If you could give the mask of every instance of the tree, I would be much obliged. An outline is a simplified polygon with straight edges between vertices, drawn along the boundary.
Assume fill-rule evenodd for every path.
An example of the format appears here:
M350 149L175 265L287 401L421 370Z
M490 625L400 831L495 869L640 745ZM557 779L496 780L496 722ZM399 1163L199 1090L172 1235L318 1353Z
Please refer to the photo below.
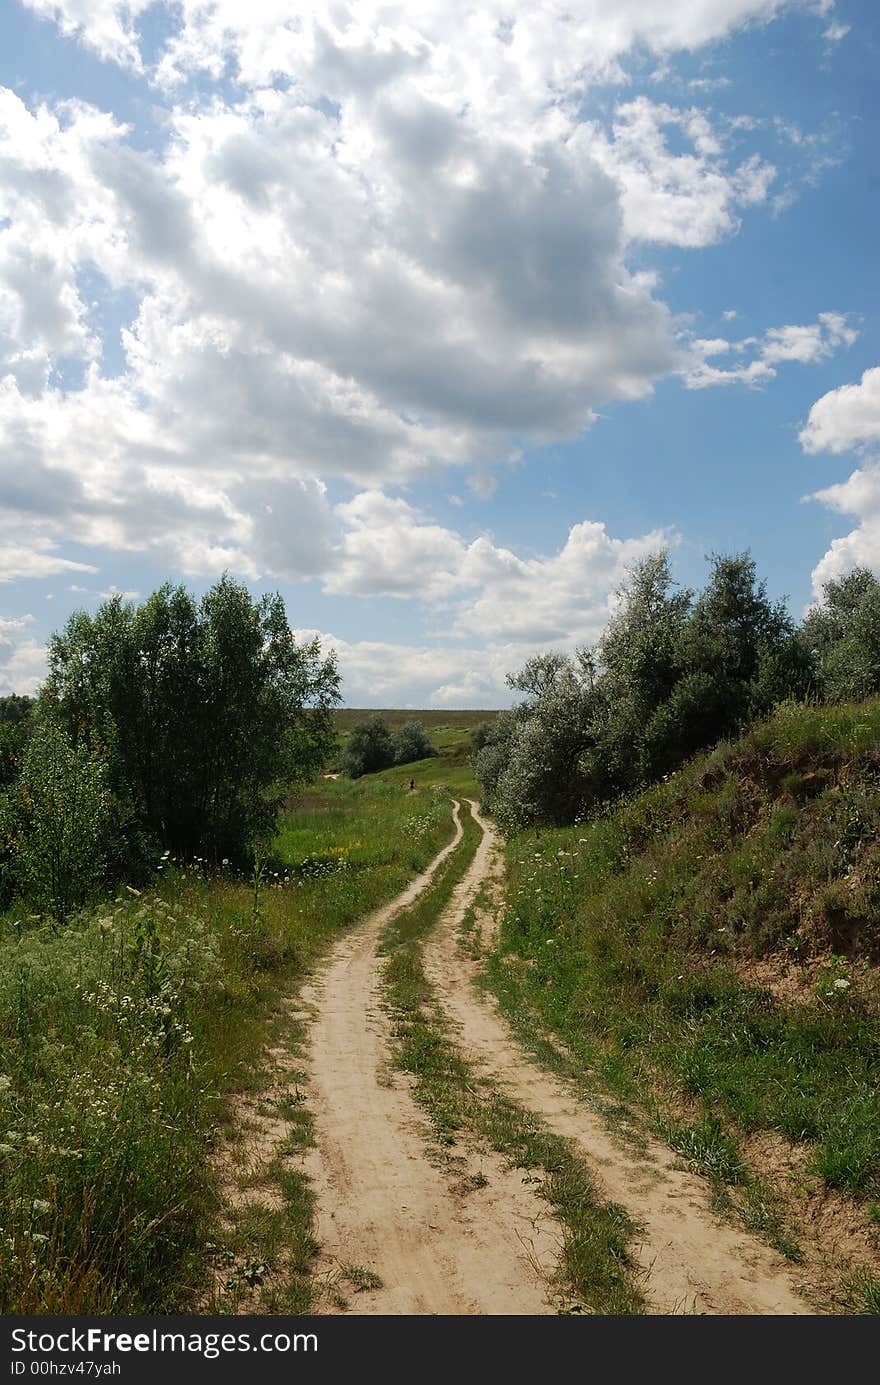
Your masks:
M298 645L289 627L282 598L278 594L253 601L245 586L225 576L198 602L185 588L165 585L138 608L115 597L93 615L77 611L49 645L49 682L72 736L98 739L107 749L113 791L128 812L130 837L142 828L174 851L232 858L244 854L255 840L272 834L281 802L290 786L310 779L322 767L336 742L330 711L339 698L339 679L333 655L323 659L317 639Z
M88 894L100 878L103 864L101 852L102 838L109 816L109 792L106 762L97 750L83 740L73 743L49 697L40 704L33 731L24 754L18 791L18 827L14 855L16 872L24 892L63 921L73 908L85 902Z
M390 728L381 716L375 715L353 726L340 760L341 771L352 779L388 768L395 763L395 748Z
M857 568L842 578L824 584L822 603L807 614L804 624L804 632L808 647L816 662L820 686L825 696L833 700L859 699L880 692L880 582L867 568Z
M472 758L472 768L482 787L486 805L506 832L536 822L564 823L576 816L590 792L592 764L590 756L596 742L596 691L591 660L583 655L573 660L564 656L552 655L534 657L519 673L508 677L511 688L530 692L530 696L511 711L501 713L481 736Z
M646 720L642 739L645 779L671 770L696 751L734 735L786 698L802 698L811 688L812 662L806 644L782 603L772 603L748 553L713 558L709 583L691 605L674 641L674 677L666 695Z
M395 764L404 764L419 760L436 756L439 752L431 742L421 722L411 721L396 730L392 737L392 742Z
M27 696L14 693L0 697L0 725L7 724L18 725L28 720L36 705L35 699Z
M31 732L33 719L32 714L36 704L35 699L13 694L0 698L0 789L18 781L22 756Z
M667 552L659 552L636 564L617 595L618 607L601 640L597 652L597 664L602 668L600 699L602 708L599 757L608 793L635 786L651 775L656 752L648 729L659 710L668 702L681 676L681 640L692 614L693 593L689 590L675 591Z

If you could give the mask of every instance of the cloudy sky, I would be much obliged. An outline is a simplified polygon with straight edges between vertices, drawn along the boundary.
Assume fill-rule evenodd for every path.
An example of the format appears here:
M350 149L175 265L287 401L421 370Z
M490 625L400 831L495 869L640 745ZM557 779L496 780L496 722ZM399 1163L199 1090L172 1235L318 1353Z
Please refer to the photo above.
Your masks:
M258 591L281 590L293 625L337 646L349 705L500 706L505 676L537 648L569 648L597 638L628 564L666 543L683 584L704 582L707 554L751 548L771 591L801 613L827 579L863 562L880 571L880 306L876 268L880 191L877 83L880 23L875 0L378 0L5 0L0 9L0 691L32 691L42 674L46 638L72 611L118 591L143 596L169 577L202 592L226 569Z

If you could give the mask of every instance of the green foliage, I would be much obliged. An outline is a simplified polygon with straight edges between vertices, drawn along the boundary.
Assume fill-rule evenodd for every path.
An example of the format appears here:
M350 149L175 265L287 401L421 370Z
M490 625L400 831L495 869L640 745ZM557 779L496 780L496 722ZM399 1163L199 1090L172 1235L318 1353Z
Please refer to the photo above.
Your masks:
M18 725L28 720L36 705L35 699L30 697L16 694L0 697L0 725Z
M14 829L13 867L25 894L38 906L63 921L73 908L82 905L101 877L103 862L101 854L102 838L110 815L107 767L104 758L83 740L73 744L50 700L44 699L36 716L33 730L22 758L20 780L14 801L17 813Z
M31 731L31 718L24 718L19 720L0 721L0 788L9 786L17 781L20 773L21 759Z
M735 734L786 698L802 698L811 686L813 663L808 645L781 605L772 605L748 555L714 558L709 584L697 598L689 591L674 592L668 559L662 552L637 564L619 595L619 607L595 651L580 651L574 660L558 654L540 655L507 682L527 700L482 731L474 741L474 771L483 786L486 801L507 832L529 824L564 824L593 811L602 803L671 772L696 751Z
M175 851L233 858L242 856L256 839L272 834L282 799L292 786L308 780L321 768L335 743L330 710L338 698L338 676L333 657L323 658L317 640L298 645L290 629L281 596L265 596L255 603L244 586L225 576L199 602L182 587L164 586L138 608L115 597L92 615L80 610L51 641L49 685L72 735L101 740L109 756L112 786L130 839L143 830Z
M385 720L377 715L353 726L339 762L342 772L350 778L354 779L386 769L395 763L395 741Z
M394 732L392 736L392 741L395 764L406 764L438 755L439 751L431 742L421 722L411 720Z
M857 568L842 579L829 581L824 587L822 604L809 613L804 623L805 638L819 663L821 683L825 696L834 700L865 698L880 691L880 581L866 568Z

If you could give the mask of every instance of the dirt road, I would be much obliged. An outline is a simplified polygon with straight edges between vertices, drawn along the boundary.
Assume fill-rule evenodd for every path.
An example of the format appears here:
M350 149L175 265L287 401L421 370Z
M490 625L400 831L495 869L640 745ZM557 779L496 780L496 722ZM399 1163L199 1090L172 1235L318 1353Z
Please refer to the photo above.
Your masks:
M459 845L461 830L456 804L456 836L427 871L391 904L375 913L342 940L303 999L312 1012L308 1102L315 1120L316 1146L306 1166L317 1196L317 1237L322 1247L318 1273L332 1294L333 1285L376 1284L349 1304L352 1311L374 1314L537 1314L557 1312L558 1292L554 1287L562 1234L546 1203L499 1157L461 1147L461 1165L444 1163L405 1077L390 1068L390 1022L383 1007L378 939L384 924L418 897L443 859ZM474 984L478 965L457 946L457 927L482 883L500 874L500 860L493 831L470 804L483 835L475 857L426 948L425 969L465 1055L494 1084L575 1146L606 1195L623 1206L645 1230L637 1251L652 1312L799 1314L811 1311L797 1293L783 1258L715 1217L709 1209L707 1184L677 1167L667 1147L650 1142L645 1158L635 1155L566 1084L524 1055L493 1003Z
M314 1009L308 1101L315 1123L316 1147L305 1164L317 1195L317 1238L322 1247L317 1277L344 1290L365 1276L345 1274L352 1266L382 1281L377 1288L358 1294L350 1309L363 1314L537 1314L553 1312L548 1282L558 1260L559 1230L546 1207L498 1157L474 1155L472 1172L483 1175L485 1187L468 1181L468 1167L445 1170L431 1153L431 1134L403 1076L390 1070L390 1024L382 1003L377 945L383 924L418 898L437 867L462 838L456 805L456 838L400 897L368 918L336 947L324 972L302 999Z

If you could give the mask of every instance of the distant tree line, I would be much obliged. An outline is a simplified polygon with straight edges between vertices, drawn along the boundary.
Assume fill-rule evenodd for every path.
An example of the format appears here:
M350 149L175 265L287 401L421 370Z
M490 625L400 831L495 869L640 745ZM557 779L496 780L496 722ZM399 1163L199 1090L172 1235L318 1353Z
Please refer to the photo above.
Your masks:
M880 581L863 568L825 586L822 602L797 626L782 603L771 602L748 554L713 559L709 582L700 594L675 587L666 553L659 553L637 564L619 595L617 610L597 646L569 656L554 653L535 656L507 683L524 697L513 709L474 729L472 764L486 803L506 831L533 824L565 824L607 801L672 772L692 754L740 732L783 700L862 698L880 692Z
M336 748L332 711L340 696L335 656L323 656L318 640L300 643L293 637L280 594L253 600L245 586L225 576L199 601L183 587L164 586L139 606L114 596L93 614L78 610L49 643L49 674L37 703L24 708L7 698L0 710L0 751L9 743L0 802L0 889L23 888L62 915L79 902L100 874L129 878L145 871L161 849L213 860L246 858L256 841L272 836L281 802L291 788L314 777Z
M354 779L392 767L435 756L439 753L429 739L422 724L417 721L410 721L393 732L385 720L377 714L353 726L339 761L341 772Z

